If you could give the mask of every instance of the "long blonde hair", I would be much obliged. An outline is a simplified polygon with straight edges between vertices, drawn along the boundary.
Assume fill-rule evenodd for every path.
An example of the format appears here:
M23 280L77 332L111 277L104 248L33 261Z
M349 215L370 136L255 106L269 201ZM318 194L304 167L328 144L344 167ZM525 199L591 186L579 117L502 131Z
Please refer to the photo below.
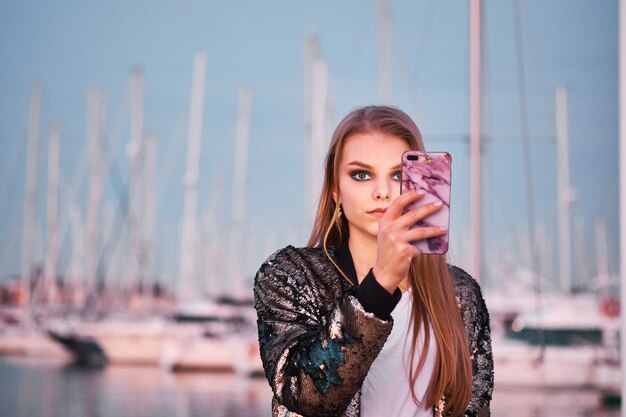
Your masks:
M424 365L430 340L430 325L437 341L436 362L424 402L426 407L435 406L443 396L448 397L442 414L450 412L454 416L463 414L471 397L472 374L469 349L461 316L447 263L444 255L421 255L419 263L412 263L409 272L409 280L414 295L411 321L413 325L413 334L410 353L410 364L414 363L419 328L424 328L424 340L420 350L422 353L416 368L410 365L409 378L413 400L419 405L414 389L417 378ZM333 192L339 193L338 176L343 147L347 138L353 134L375 132L384 133L405 140L411 149L424 151L424 147L419 129L408 115L397 108L386 106L368 106L353 110L340 123L335 130L325 161L324 183L313 229L308 243L309 247L337 247L348 241L349 233L347 222L333 198Z

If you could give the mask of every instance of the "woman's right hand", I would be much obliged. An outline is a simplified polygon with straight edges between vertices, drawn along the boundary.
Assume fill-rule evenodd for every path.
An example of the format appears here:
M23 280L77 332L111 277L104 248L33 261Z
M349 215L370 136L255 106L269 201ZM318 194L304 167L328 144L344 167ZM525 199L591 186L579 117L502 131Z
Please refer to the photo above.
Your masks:
M410 242L445 234L447 229L436 227L417 227L410 229L415 223L440 209L441 205L434 203L426 204L402 214L405 207L423 197L424 192L410 191L400 195L390 204L385 213L380 219L377 237L377 258L373 269L373 273L380 285L392 294L403 280L407 278L410 266L414 259L419 260L421 251Z

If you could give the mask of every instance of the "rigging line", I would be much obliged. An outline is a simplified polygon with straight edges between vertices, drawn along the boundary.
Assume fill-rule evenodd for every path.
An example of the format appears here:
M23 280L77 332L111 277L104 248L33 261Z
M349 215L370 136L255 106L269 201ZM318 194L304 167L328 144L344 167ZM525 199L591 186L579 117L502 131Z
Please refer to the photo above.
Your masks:
M393 57L397 60L401 79L405 86L405 92L407 93L411 107L415 115L419 117L420 114L419 101L417 94L417 85L410 75L410 69L405 59L404 47L401 43L401 38L392 22L390 22L390 31L393 44L392 51Z
M116 214L116 228L118 233L121 232L121 227L126 226L129 233L134 228L140 229L139 242L136 246L132 240L132 236L128 236L131 247L130 252L131 258L138 262L139 274L138 283L134 283L134 285L144 286L146 278L142 275L145 270L148 259L146 240L141 222L144 212L134 212L130 203L131 177L127 175L127 181L124 180L117 158L113 157L111 161L110 174L109 178L114 189L118 194L118 202ZM141 191L144 192L145 180L147 173L145 172L147 155L146 151L145 140L147 136L147 131L143 128L141 133L144 143L139 156L136 161L138 174L137 181L141 187ZM113 251L117 251L117 246L120 240L119 233L115 238ZM103 265L102 250L99 258L98 271ZM107 150L104 146L106 141L103 141L101 150L105 155ZM119 226L120 219L123 224Z
M426 6L427 10L424 14L427 16L425 25L421 25L420 36L418 36L418 40L423 40L423 45L422 49L423 53L419 53L419 49L415 54L415 67L416 71L414 84L417 90L422 72L424 68L423 62L428 62L427 55L429 48L431 38L433 22L435 21L438 3L436 0L431 2ZM395 30L394 25L391 30ZM417 47L417 42L414 43ZM408 63L406 67L409 67Z
M548 82L545 68L541 56L539 45L536 34L536 31L534 30L532 5L527 1L526 6L529 12L525 14L525 25L528 41L528 49L531 58L534 63L533 68L539 79L538 84L541 91L549 91L555 88ZM553 101L552 96L548 95L549 99L540 101L544 108L541 114L550 115L553 117L552 123L556 124L554 117Z
M0 257L0 271L5 274L9 269L10 260L18 260L20 255L18 251L20 247L21 229L21 222L17 219L11 217L18 217L14 215L9 218L8 219L11 226L8 235L5 230L4 235L9 237L5 241L4 248ZM0 282L3 277L10 277L14 276L19 279L20 275L18 271L14 274L9 273L6 275L0 275Z
M6 249L2 249L2 255L0 258L0 271L8 271L9 265L9 259L19 259L19 253L16 253L20 243L21 221L21 214L19 218L9 222L8 224L12 225L10 234L8 233L9 238L5 239L4 246ZM21 153L19 143L25 143L25 139L27 134L24 128L22 132L19 136L20 140L15 142L7 163L3 167L3 171L0 175L0 195L7 196L8 192L5 195L5 190L10 182L12 176L9 174L14 172L18 157ZM2 198L0 201L0 211L3 207L3 203L12 200L8 198ZM6 220L12 220L10 218Z
M115 208L115 215L112 222L108 226L107 230L102 230L102 243L98 251L96 273L96 281L100 278L105 279L106 273L104 263L109 262L117 250L121 237L123 228L129 224L129 209L128 188L123 179L123 177L116 158L112 155L108 161L108 165L107 176L113 189L113 192L117 193L117 204ZM100 151L104 157L114 154L108 152L112 149L108 147L109 143L108 136L104 134L103 139L100 143Z
M123 147L124 129L128 122L128 115L130 111L130 86L123 88L121 101L115 115L112 127L108 129L105 121L102 127L101 139L97 142L102 162L102 168L103 200L104 198L104 188L110 183L114 197L117 192L117 201L111 221L102 227L99 234L100 241L97 249L96 258L95 284L106 282L109 269L104 266L109 264L115 255L122 230L126 223L126 217L128 209L128 197L126 187L118 185L124 181L112 176L121 177L120 169L118 165L116 154ZM102 201L99 210L101 216Z
M161 200L166 192L166 188L169 188L174 177L173 173L175 166L175 162L179 160L183 150L187 150L183 140L186 127L185 114L181 114L176 129L170 138L171 140L166 141L167 146L164 153L162 153L161 162L156 176L161 180L155 182L162 185L155 190L155 203L158 207Z
M121 238L121 229L125 226L129 231L131 226L138 224L141 213L135 213L131 210L129 198L130 178L128 178L128 182L124 181L121 168L119 166L117 158L112 157L108 177L111 183L114 192L117 192L118 202L116 209L116 214L114 223L111 228L115 227L115 235L109 230L108 237L101 249L98 258L98 272L103 275L104 261L104 256L116 251ZM141 249L137 250L130 250L131 254L141 267L145 267L145 249L142 235ZM143 179L146 159L146 155L143 151L138 161L138 169L141 173L140 179ZM101 144L102 155L106 155L108 150L105 146L109 144L105 137ZM139 285L144 284L140 280Z
M117 243L120 239L121 229L128 221L129 213L127 197L127 189L122 178L121 170L118 165L114 150L118 148L122 135L122 127L125 122L125 115L127 112L128 93L125 93L121 105L118 109L113 127L110 131L112 133L107 133L106 124L102 127L102 140L98 142L104 175L103 184L108 177L114 192L117 192L118 196L114 222L107 228L103 228L101 231L102 244L101 244L96 257L96 281L93 285L97 284L98 280L103 278L105 273L103 264L104 257L111 254L111 240L115 240L114 251L117 247ZM76 195L79 187L76 182L67 190L72 200ZM87 176L82 174L86 167L82 167L77 168L73 178L78 178L77 172L81 172L80 177L84 179ZM112 233L111 228L117 228L115 237L111 237ZM88 161L88 158L84 154L80 161ZM120 217L123 222L120 226ZM65 232L65 226L62 231Z
M74 168L73 176L71 180L64 181L64 176L62 169L59 174L59 196L65 196L60 199L59 206L58 243L58 247L61 248L65 245L65 241L68 231L71 227L71 221L65 216L61 216L61 213L68 213L70 210L70 205L75 201L78 205L77 196L79 196L84 183L85 178L87 177L86 173L88 166L88 146L84 144L79 156L78 162ZM67 264L66 268L59 267L59 269L65 269L65 272L71 267ZM63 158L60 162L63 163Z
M20 143L26 143L25 138L27 134L24 132L19 135L20 140L13 142L13 146L8 157L8 163L3 164L3 169L0 175L0 195L6 196L8 184L14 183L11 180L12 175L11 174L15 172L15 168L17 164L18 158L23 152L20 152L21 148ZM5 201L7 202L11 200L9 198L0 199L0 210L3 206Z
M492 199L499 201L499 205L504 208L501 210L494 211L493 216L500 215L506 224L511 225L515 224L515 220L511 215L514 211L514 207L509 205L509 200L503 190L502 184L499 180L499 178L492 169L493 168L491 163L489 167L491 174L492 172L491 178L490 185L493 189L492 194Z
M66 243L66 236L71 233L67 230L71 228L71 221L63 214L68 212L71 202L76 201L76 197L80 195L84 182L87 177L86 172L88 168L89 160L89 145L87 142L83 147L80 153L77 164L75 165L72 180L63 181L65 176L62 169L60 169L59 178L59 196L65 196L59 200L58 219L58 247L60 248L59 257L59 261L57 268L65 278L68 274L68 272L71 267L71 260L67 265L63 266L62 261L63 256L61 254ZM61 148L60 163L64 164L62 143ZM70 253L69 260L72 256Z
M390 33L391 44L390 46L393 56L398 63L400 74L402 81L405 85L411 107L415 115L419 117L421 113L420 109L418 93L418 86L419 78L423 68L423 62L425 62L425 54L415 53L416 61L415 65L416 69L416 73L414 78L411 77L411 67L406 58L406 49L403 44L401 35L390 16L388 24ZM427 24L420 26L422 36L418 36L418 39L424 39L424 51L428 49L433 19L432 16L434 14L432 9L436 7L436 2L431 3L430 10L425 14L431 18L427 18Z
M87 171L89 160L89 144L86 144L83 148L78 164L74 169L73 180L66 188L65 181L60 181L60 193L63 192L69 197L63 199L64 202L58 213L65 213L69 211L69 207L70 201L75 201L87 177ZM128 99L127 93L123 99L122 105L118 111L112 131L112 135L116 140L117 145L121 136L121 126L124 121L124 115L126 112L125 104ZM71 225L69 220L65 216L60 219L59 230L59 247L62 247L65 243L66 236ZM102 149L102 166L103 172L108 172L111 162L107 153ZM71 265L71 262L63 268L66 276ZM103 140L106 140L107 135L103 132ZM106 123L102 128L106 131Z
M520 124L522 135L523 160L524 164L527 208L529 235L529 241L534 242L535 211L534 196L531 154L528 127L528 116L525 77L524 56L521 28L521 11L520 0L514 0L514 20L515 38L518 84L518 90L520 102L519 110L520 112ZM534 252L531 256L531 265L535 273L536 267Z
M524 58L522 31L521 0L515 0L513 4L513 12L515 39L516 58L517 64L518 86L520 102L520 121L522 133L524 166L525 176L529 239L529 244L531 268L534 279L535 290L537 295L535 308L540 330L541 326L542 309L540 301L541 293L541 285L540 274L537 263L537 255L535 235L535 211L532 168L531 151L529 137L527 102L526 92ZM545 343L543 331L538 331L539 355L538 359L539 363L543 362L545 351Z

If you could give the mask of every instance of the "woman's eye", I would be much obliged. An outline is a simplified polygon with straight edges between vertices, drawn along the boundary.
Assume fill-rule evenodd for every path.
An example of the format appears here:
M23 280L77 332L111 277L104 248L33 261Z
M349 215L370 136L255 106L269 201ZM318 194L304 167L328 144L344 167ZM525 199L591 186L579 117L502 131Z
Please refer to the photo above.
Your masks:
M355 171L351 174L352 178L353 178L358 181L364 181L370 178L370 174L366 171Z
M401 179L401 171L398 171L394 173L392 177L395 180L400 181Z

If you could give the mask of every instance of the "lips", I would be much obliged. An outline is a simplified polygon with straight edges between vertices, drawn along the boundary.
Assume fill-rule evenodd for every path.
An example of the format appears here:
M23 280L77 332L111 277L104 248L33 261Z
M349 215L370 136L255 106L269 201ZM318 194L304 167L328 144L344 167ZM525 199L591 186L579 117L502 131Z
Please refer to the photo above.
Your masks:
M370 214L376 217L382 217L385 213L387 209L385 208L378 208L367 212Z

